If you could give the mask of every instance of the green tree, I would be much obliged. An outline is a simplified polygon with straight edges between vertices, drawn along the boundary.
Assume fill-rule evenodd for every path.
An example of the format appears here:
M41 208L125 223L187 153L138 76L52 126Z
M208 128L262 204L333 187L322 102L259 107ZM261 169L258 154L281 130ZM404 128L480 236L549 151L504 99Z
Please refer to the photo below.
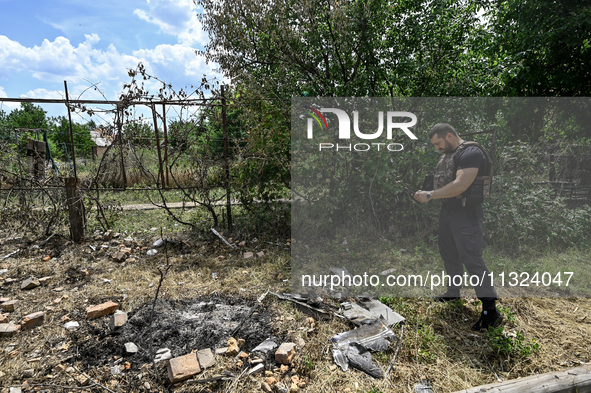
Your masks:
M167 134L168 143L170 148L177 149L181 152L185 152L191 144L196 142L197 138L204 129L195 121L175 120L169 123L167 128L168 136Z
M198 0L205 11L201 16L204 28L209 33L210 41L204 52L207 59L218 63L226 76L266 97L290 98L305 92L312 96L376 96L471 95L481 92L486 83L488 64L481 52L489 37L476 12L489 3L479 1L431 0L368 0L337 2L313 0L302 0L267 2L260 0L229 1Z
M224 135L221 110L221 107L217 106L206 110L205 117L202 127L196 129L197 133L196 143L204 153L207 152L212 158L223 158L224 154ZM247 134L245 130L247 127L243 117L243 110L239 107L229 105L226 116L228 136L228 156L233 157L245 146Z
M6 122L8 126L16 128L32 128L49 129L49 124L46 115L47 112L40 107L24 101L21 105L20 109L14 109L6 118Z
M151 147L155 146L156 141L154 131L151 125L141 121L132 121L127 123L123 127L123 133L124 137L131 141L135 145L139 147Z
M70 125L68 119L62 116L53 119L53 124L51 125L49 139L55 143L57 148L55 152L52 152L53 156L58 158L62 158L66 155L63 149L63 143L66 144L70 158L72 158L72 150L70 134ZM90 135L90 128L86 125L75 123L72 123L72 133L74 141L74 147L76 150L76 157L90 157L94 143Z
M591 96L591 90L591 7L591 0L546 0L526 1L516 0L496 0L489 14L495 38L494 45L490 45L490 56L499 66L503 87L497 94L505 96Z

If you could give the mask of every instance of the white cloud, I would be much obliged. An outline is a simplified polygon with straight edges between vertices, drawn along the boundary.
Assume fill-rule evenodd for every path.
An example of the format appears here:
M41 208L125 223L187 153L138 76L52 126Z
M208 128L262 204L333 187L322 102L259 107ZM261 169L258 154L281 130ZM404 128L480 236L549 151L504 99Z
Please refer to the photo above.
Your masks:
M50 91L44 88L39 88L37 89L31 90L25 94L21 94L20 98L29 98L50 99L64 99L66 94L62 91Z
M171 72L181 73L185 76L196 76L200 77L204 74L209 75L214 75L213 69L210 64L206 64L204 57L196 55L195 50L190 47L182 45L170 45L164 44L156 46L154 49L143 49L133 52L133 55L144 60L156 70L168 70Z
M198 9L192 0L146 0L149 10L137 9L133 12L141 19L156 25L163 33L176 36L179 43L186 45L199 44L203 45L207 38L197 17Z
M20 105L19 103L7 102L0 102L0 111L4 111L4 112L8 113L14 109L19 107ZM8 98L8 96L2 86L0 86L0 97L7 98Z
M65 37L57 37L54 41L44 40L40 46L27 47L0 34L0 79L23 78L25 73L31 75L38 81L33 89L24 94L20 90L16 93L8 92L11 96L35 98L64 98L63 81L68 80L69 93L72 99L80 98L101 100L105 97L91 87L92 83L100 82L97 87L104 93L107 99L116 99L122 91L123 84L129 82L128 69L135 69L139 62L143 63L148 74L157 77L177 90L189 85L198 86L204 73L211 79L219 76L214 70L214 65L205 63L204 59L196 54L194 49L186 45L178 44L173 45L163 44L151 49L141 49L128 54L120 53L112 44L104 50L94 48L101 38L96 34L86 35L85 41L75 46ZM162 85L151 78L144 85L155 94ZM0 90L0 94L6 94L5 90ZM43 84L50 81L51 85Z
M7 78L11 72L27 70L32 73L33 77L43 81L60 82L65 79L76 83L81 82L85 79L94 80L119 80L126 77L126 69L135 67L139 61L137 58L119 53L112 45L105 51L94 49L93 45L100 41L100 37L96 34L85 35L86 40L76 47L72 45L68 39L63 37L58 37L52 42L46 39L42 42L41 46L26 47L15 41L11 40L7 36L0 35L0 62L3 66L0 72L0 78Z

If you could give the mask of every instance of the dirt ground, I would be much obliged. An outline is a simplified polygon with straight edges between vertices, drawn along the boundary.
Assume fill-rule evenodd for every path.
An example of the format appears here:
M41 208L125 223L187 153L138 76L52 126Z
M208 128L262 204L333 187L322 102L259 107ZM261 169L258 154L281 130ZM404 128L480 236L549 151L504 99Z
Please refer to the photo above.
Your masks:
M427 299L389 299L386 303L407 319L402 344L392 371L383 379L376 379L354 368L344 372L333 364L328 338L352 329L352 324L335 316L325 321L314 318L269 293L253 313L249 314L258 297L270 290L278 293L289 292L290 254L288 239L231 239L237 244L244 240L244 246L233 249L216 240L199 241L182 234L168 235L171 241L158 248L155 256L146 255L160 235L155 232L139 235L116 234L111 240L101 234L78 245L56 235L44 244L41 239L0 238L0 297L18 301L13 312L4 312L7 321L17 323L26 315L41 311L45 313L43 325L0 339L0 385L3 392L19 385L23 391L205 392L262 391L264 383L277 381L302 392L412 392L422 378L430 379L434 392L448 392L488 383L574 367L587 363L591 357L591 306L590 299L502 299L499 303L506 314L505 331L509 337L523 336L522 346L537 343L540 349L524 356L518 348L506 354L496 353L484 333L474 333L469 329L480 313L479 306L470 299L454 304L439 304ZM282 368L270 358L264 359L265 370L246 376L253 365L254 353L243 359L225 355L215 355L216 364L187 381L174 384L169 383L166 367L152 365L151 349L170 348L173 358L205 348L217 349L225 346L230 335L237 328L236 338L245 340L241 349L247 353L270 336L278 343L290 341L300 343L293 363ZM87 319L86 308L108 301L118 302L118 308L128 313L128 322L122 328L110 329L109 316ZM385 372L397 352L395 341L386 352L372 354L375 362ZM34 289L21 289L22 282L31 276L49 279ZM112 255L125 248L131 249L125 262L116 262ZM338 308L338 302L325 298L322 307L331 312ZM134 354L126 353L124 345L131 341L140 349ZM65 322L77 322L80 326L73 330L65 329ZM153 299L160 286L158 300L154 307ZM401 330L399 325L392 330L400 336ZM246 252L252 252L254 256L244 259Z

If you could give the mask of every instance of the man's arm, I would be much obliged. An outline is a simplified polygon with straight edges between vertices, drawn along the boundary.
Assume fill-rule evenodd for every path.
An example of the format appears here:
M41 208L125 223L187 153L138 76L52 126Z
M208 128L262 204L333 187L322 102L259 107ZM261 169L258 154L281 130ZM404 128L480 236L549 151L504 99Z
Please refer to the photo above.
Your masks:
M479 168L465 168L463 169L459 169L456 173L456 179L450 183L439 189L431 191L431 199L452 198L462 194L472 183L478 174ZM418 191L414 195L415 199L422 203L428 202L427 195L428 191Z

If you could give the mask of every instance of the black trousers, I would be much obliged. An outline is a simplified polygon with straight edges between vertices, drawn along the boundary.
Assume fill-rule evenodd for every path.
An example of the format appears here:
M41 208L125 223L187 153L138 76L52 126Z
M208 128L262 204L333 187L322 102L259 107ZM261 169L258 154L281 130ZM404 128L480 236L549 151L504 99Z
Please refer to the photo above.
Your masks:
M482 300L484 309L494 307L494 301L497 297L497 293L491 281L488 270L482 257L483 241L483 234L482 229L483 215L481 205L466 207L444 203L440 211L439 220L438 238L439 250L445 266L446 272L452 279L444 280L450 292L458 292L463 284L473 285L478 298ZM464 266L469 276L478 276L478 284L474 285L477 281L475 277L471 281L464 278ZM455 284L452 276L462 276L462 280L456 279Z

